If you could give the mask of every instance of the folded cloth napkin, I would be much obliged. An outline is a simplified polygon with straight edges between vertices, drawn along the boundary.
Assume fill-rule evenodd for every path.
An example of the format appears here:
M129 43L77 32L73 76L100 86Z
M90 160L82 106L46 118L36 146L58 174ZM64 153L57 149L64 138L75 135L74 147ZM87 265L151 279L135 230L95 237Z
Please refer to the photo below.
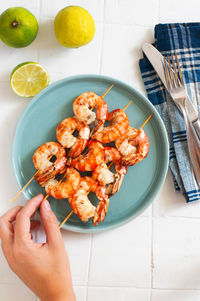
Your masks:
M180 191L185 195L187 202L190 202L200 200L200 191L194 176L192 168L190 164L187 143L187 139L184 121L182 116L164 87L149 61L145 56L139 63L142 76L148 97L159 113L167 129L170 149L169 156L169 164L173 177L176 191ZM185 23L179 24L175 24L159 24L155 26L155 43L153 44L164 56L176 53L178 57L183 75L187 88L188 95L199 111L200 91L200 23Z

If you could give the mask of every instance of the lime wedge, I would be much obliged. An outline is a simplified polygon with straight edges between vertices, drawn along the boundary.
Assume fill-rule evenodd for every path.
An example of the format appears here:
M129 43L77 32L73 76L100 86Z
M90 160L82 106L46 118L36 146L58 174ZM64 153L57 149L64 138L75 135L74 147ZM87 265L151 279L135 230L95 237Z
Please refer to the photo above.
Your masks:
M17 65L12 72L10 78L10 84L12 89L18 96L25 97L32 97L39 93L40 91L49 85L49 75L47 71L38 63L32 62L24 62L24 63Z

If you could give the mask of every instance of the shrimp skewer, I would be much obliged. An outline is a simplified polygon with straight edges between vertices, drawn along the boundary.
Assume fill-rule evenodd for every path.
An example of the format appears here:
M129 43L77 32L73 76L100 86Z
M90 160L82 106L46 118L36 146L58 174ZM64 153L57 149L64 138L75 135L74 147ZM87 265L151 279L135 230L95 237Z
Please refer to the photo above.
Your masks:
M101 204L103 203L99 203L99 206L97 211L97 215L95 215L94 222L95 223L97 223L98 219L98 216L102 216L102 208ZM60 222L59 228L61 228L67 221L71 216L73 213L73 209L61 223ZM131 103L133 101L131 100L123 109L122 111L126 110ZM118 186L119 188L121 184L119 180L119 182ZM114 185L113 188L113 192L115 188L115 187ZM121 176L121 183L123 179ZM104 208L106 207L104 203ZM111 163L110 167L112 165Z
M11 202L14 203L15 201L18 197L29 185L35 178L36 174L37 176L37 171L33 176L26 184L17 194L12 200ZM106 96L107 93L111 90L114 85L111 85L105 92L102 96L102 98ZM48 196L47 194L46 199Z

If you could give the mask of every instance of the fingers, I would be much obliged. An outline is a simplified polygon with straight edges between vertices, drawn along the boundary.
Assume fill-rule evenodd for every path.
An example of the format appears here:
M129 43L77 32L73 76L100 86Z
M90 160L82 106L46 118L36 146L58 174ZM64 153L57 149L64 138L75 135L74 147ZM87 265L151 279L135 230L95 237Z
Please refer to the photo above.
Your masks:
M11 256L12 252L13 240L14 240L13 231L13 226L12 222L16 219L17 214L19 213L22 208L23 207L18 206L14 208L13 208L6 213L6 214L1 217L0 218L0 237L2 241L2 248L6 257L8 258Z
M41 194L38 195L27 202L23 209L19 212L16 218L15 231L15 242L20 243L18 242L23 242L23 243L28 240L30 240L30 219L31 217L36 211L40 205L43 199L43 195Z
M42 203L40 209L40 214L42 221L46 234L47 238L47 242L50 247L59 247L57 246L61 244L59 243L63 243L61 233L58 226L57 219L52 210L51 209L49 202L46 200L43 202Z
M21 211L22 207L20 206L18 206L11 209L5 214L1 217L0 218L0 237L3 241L5 239L13 233L13 227L12 223L16 218L17 214Z

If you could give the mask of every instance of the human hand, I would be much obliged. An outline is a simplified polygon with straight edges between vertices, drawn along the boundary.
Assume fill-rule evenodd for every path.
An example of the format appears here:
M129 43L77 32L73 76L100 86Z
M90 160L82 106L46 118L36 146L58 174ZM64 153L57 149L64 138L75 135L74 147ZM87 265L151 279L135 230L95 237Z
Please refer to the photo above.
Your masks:
M72 286L69 261L58 225L56 217L51 209L48 201L46 200L42 202L44 195L40 194L28 201L24 207L16 207L10 210L0 218L0 236L2 243L2 249L10 267L33 292L43 301L74 301L75 298ZM36 223L30 221L31 216L33 215L40 205L40 214L47 238L47 242L44 244L39 244L33 241L31 236L30 229Z

